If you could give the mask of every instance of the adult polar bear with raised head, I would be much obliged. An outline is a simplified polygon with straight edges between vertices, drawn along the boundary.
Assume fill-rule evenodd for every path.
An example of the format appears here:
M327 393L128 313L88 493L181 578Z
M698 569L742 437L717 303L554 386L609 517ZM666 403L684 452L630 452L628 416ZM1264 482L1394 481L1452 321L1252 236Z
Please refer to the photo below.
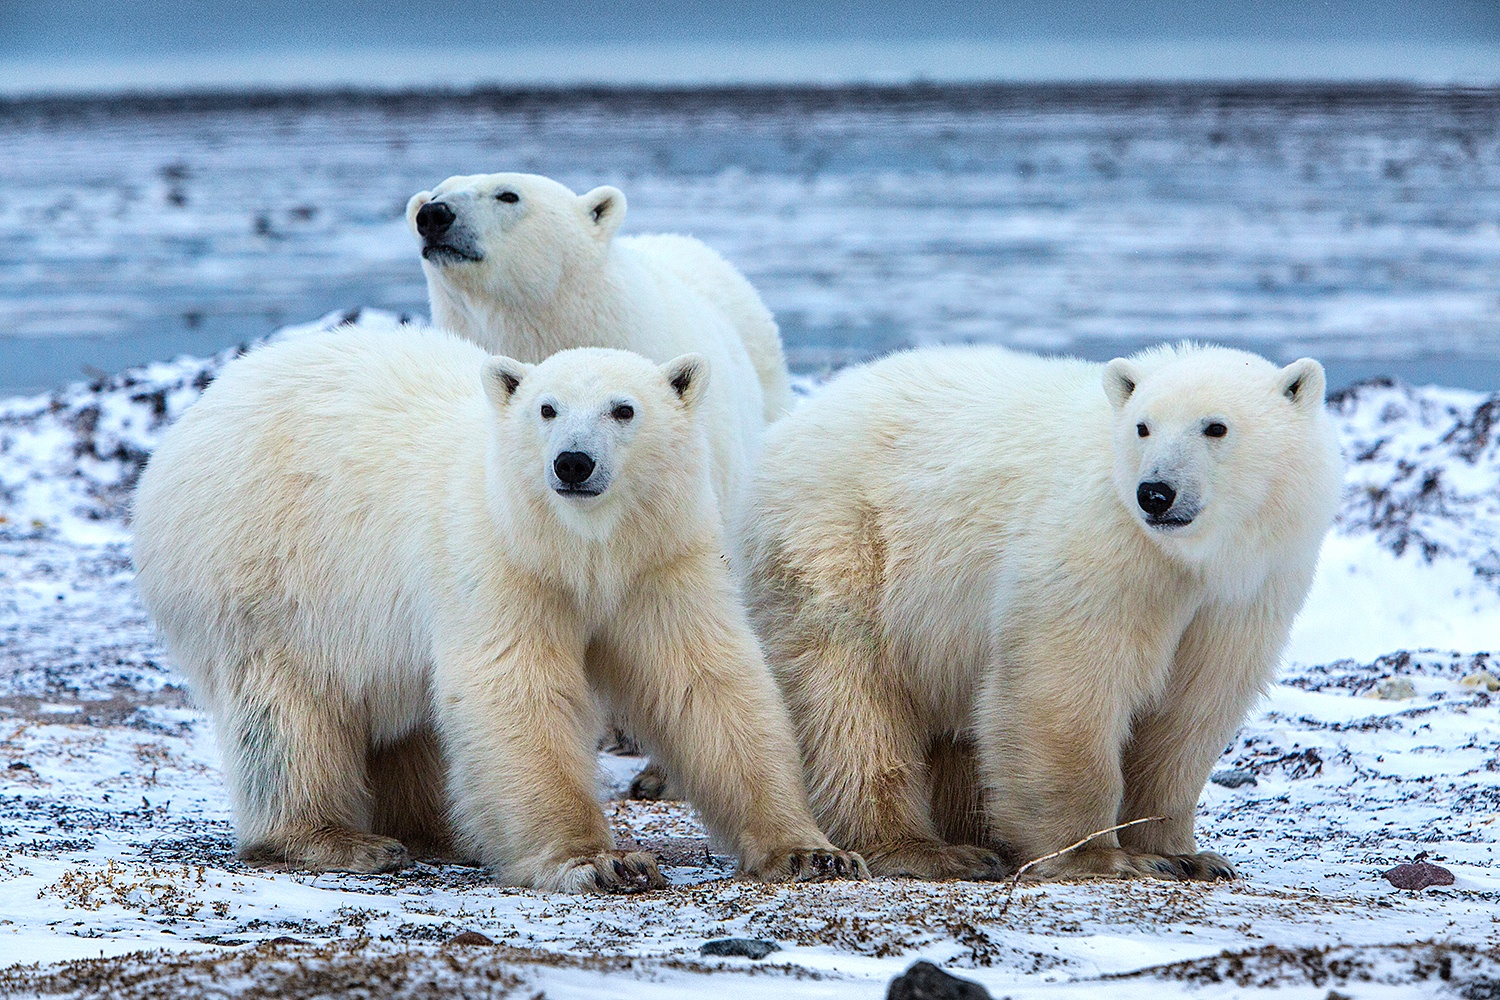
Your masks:
M599 187L580 195L548 177L521 173L455 176L409 199L407 222L421 241L433 322L494 352L532 363L570 347L609 347L630 350L662 362L688 351L705 354L715 374L705 401L716 489L725 518L753 462L765 424L788 412L792 398L777 325L754 289L740 273L699 240L679 235L615 236L626 214L626 198L616 187Z
M905 353L850 371L770 431L744 510L741 536L750 609L799 731L815 814L836 842L864 854L876 874L989 878L1125 820L1167 817L1103 836L1034 870L1043 878L1131 874L1198 879L1233 877L1230 863L1194 845L1194 807L1212 766L1272 674L1340 499L1341 459L1324 406L1324 370L1307 358L1281 368L1244 351L1185 346L1156 349L1104 365L1038 358L990 348L950 348Z
M745 872L769 880L859 876L863 864L832 847L811 819L790 725L725 565L699 412L710 372L699 354L658 365L632 353L601 349L562 352L535 366L497 357L446 333L367 323L265 346L230 364L163 440L139 481L134 518L137 583L176 660L215 717L242 853L251 860L312 870L380 871L402 865L410 852L457 852L490 865L505 882L547 890L635 889L665 885L650 855L616 851L594 792L599 698L667 763L710 829L738 854Z

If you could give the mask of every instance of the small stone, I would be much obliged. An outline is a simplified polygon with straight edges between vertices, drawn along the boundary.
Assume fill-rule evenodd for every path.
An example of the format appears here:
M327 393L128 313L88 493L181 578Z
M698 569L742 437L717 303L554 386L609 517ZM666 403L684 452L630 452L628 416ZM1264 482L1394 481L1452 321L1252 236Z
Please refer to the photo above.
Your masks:
M728 957L744 957L756 960L762 959L773 952L779 950L779 945L770 940L742 938L724 938L706 941L700 948L700 954L705 956Z
M1417 862L1399 865L1383 873L1387 881L1394 886L1401 889L1418 890L1434 885L1453 885L1455 880L1453 873L1444 867L1425 862Z
M495 943L492 939L481 933L466 929L447 940L446 945L461 946L490 946Z
M1459 681L1462 686L1482 689L1488 692L1495 692L1500 691L1500 679L1487 670L1480 670L1467 675Z
M305 943L301 940L290 936L279 936L262 943L269 945L276 946L293 945L301 945Z
M887 994L887 1000L991 1000L991 995L981 984L950 975L932 963L925 961L918 961L890 983Z
M1257 785L1257 780L1253 773L1245 769L1230 769L1213 773L1210 780L1214 783L1224 787L1233 789L1248 785L1253 786Z
M1351 996L1335 990L1330 990L1324 1000L1354 1000Z
M1411 681L1404 678L1389 678L1379 683L1372 691L1367 693L1366 697L1384 700L1404 700L1416 697L1416 690Z

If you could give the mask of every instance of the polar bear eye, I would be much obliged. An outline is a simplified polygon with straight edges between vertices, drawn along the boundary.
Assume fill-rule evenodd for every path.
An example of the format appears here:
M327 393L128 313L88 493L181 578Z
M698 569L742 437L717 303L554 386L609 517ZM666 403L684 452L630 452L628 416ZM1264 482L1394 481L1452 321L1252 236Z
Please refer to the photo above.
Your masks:
M517 203L520 197L515 192L509 191L503 191L496 195L498 201L509 204Z
M1149 429L1146 423L1142 422L1137 424L1136 429L1138 437L1144 438L1150 435Z
M634 415L634 411L633 407L627 404L621 404L614 407L612 411L612 415L615 420L623 422L631 420Z
M550 404L543 404L540 408L540 413L543 419L550 420L556 417L557 414L555 408Z
M1204 429L1204 434L1209 437L1214 438L1223 438L1227 433L1227 428L1225 424L1215 421L1206 425Z

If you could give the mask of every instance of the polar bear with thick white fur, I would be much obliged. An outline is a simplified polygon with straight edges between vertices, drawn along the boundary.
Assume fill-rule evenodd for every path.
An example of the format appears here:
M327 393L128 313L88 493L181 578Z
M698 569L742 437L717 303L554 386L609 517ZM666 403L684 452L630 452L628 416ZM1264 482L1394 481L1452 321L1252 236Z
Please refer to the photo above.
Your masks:
M244 857L305 870L383 871L404 864L410 852L454 852L490 865L505 882L548 890L638 889L665 884L649 854L617 852L594 794L599 701L625 719L671 769L712 831L738 853L744 871L769 881L862 874L860 859L834 849L810 816L791 727L727 571L699 413L710 370L699 354L660 365L615 349L565 351L534 367L486 352L447 333L369 323L263 347L230 364L160 444L138 486L134 526L138 585L172 653L215 718Z
M534 363L559 350L582 347L610 347L634 351L661 362L689 351L707 356L715 378L705 400L716 486L726 514L753 461L764 426L790 410L788 375L777 324L745 277L699 240L677 235L615 236L626 214L626 198L616 187L602 186L580 195L548 177L519 173L455 176L409 199L406 219L421 242L433 322L494 352Z
M1232 864L1194 844L1194 807L1212 766L1269 679L1306 592L1340 493L1341 459L1323 403L1325 377L1317 362L1304 359L1281 368L1244 351L1188 346L1158 348L1104 365L1033 357L989 348L936 349L900 354L849 372L771 431L745 506L742 535L750 610L798 728L815 814L834 840L865 855L874 873L991 878L1120 822L1159 816L1037 866L1040 878L1131 874L1193 879L1233 878Z

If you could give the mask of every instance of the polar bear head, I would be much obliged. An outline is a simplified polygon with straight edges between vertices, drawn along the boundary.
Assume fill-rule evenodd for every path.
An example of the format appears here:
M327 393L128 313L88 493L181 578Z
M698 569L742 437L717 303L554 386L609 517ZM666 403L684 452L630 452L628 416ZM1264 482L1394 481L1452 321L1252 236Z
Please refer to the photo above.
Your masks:
M692 507L711 495L706 445L697 413L710 375L705 357L689 353L660 366L632 352L587 347L560 352L533 366L505 357L491 357L481 372L485 391L499 419L495 440L503 459L494 463L509 479L494 490L503 504L510 497L527 497L533 506L550 510L568 527L589 537L605 538L633 511L659 521L679 516L715 518Z
M452 176L433 190L419 192L408 201L406 216L411 229L421 242L424 267L435 299L445 290L478 301L497 301L518 307L546 301L554 297L565 274L599 268L626 213L626 197L616 188L604 186L579 195L548 177L521 173Z
M1304 358L1281 368L1247 351L1179 344L1112 361L1103 369L1104 390L1114 410L1114 483L1122 503L1145 532L1167 552L1190 561L1247 557L1327 529L1338 500L1341 466L1335 436L1324 411L1325 374L1319 362Z

